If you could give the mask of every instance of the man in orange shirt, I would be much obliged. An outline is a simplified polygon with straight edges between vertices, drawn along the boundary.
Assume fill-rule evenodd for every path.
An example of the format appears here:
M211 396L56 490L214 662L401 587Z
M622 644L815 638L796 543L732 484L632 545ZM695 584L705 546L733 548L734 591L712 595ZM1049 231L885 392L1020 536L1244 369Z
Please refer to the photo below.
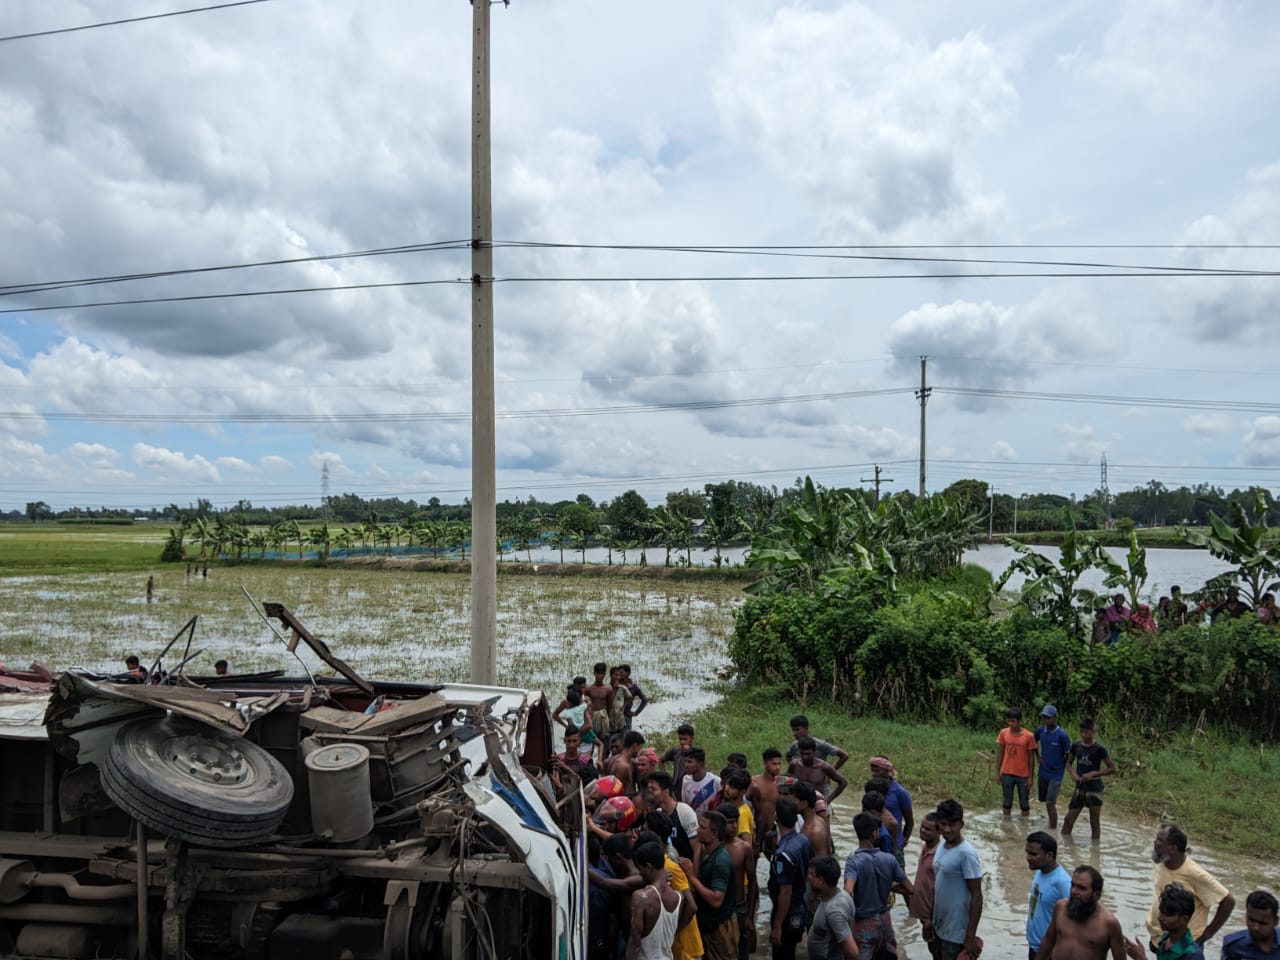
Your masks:
M998 734L996 760L997 774L996 778L1002 789L1002 804L1004 815L1009 816L1012 808L1013 790L1017 788L1020 809L1023 816L1030 815L1029 796L1038 757L1038 748L1034 735L1022 727L1020 709L1011 706L1005 713L1009 725Z

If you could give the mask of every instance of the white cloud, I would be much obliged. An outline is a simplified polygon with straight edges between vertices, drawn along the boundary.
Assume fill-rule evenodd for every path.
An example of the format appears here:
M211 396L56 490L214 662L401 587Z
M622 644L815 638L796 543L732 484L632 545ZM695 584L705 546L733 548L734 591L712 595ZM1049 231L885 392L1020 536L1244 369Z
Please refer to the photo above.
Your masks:
M266 470L276 472L281 472L293 468L294 464L286 458L275 455L267 455L260 458L259 463Z
M251 464L241 458L232 456L224 456L217 458L216 462L219 466L238 471L247 472L251 472L255 469Z
M1232 420L1222 414L1193 414L1183 419L1181 425L1184 430L1202 440L1214 440L1222 438L1232 432L1233 428Z
M77 459L113 461L119 458L119 452L112 448L100 443L91 443L77 442L68 447L68 452Z
M190 457L180 451L173 451L139 442L133 445L132 456L134 461L139 467L153 472L163 479L168 478L184 480L201 480L220 483L221 478L216 467L202 455L196 454Z
M1248 431L1244 437L1242 454L1245 461L1251 465L1262 466L1280 466L1280 416L1262 416L1254 419Z
M1016 461L1018 458L1017 452L1011 444L1005 440L999 440L992 444L990 451L991 456L997 459L1011 461Z

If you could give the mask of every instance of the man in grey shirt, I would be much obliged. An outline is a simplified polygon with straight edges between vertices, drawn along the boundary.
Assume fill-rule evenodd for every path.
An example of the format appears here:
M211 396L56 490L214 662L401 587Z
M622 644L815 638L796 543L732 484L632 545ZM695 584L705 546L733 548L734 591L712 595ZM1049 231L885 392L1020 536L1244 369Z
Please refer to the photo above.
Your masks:
M815 743L817 759L829 762L838 770L849 758L849 754L841 748L822 739L813 737ZM799 741L812 735L809 730L809 720L804 714L791 717L790 724L793 734L793 743L789 746L786 756L788 761L799 756Z
M811 861L807 876L809 887L816 896L817 903L808 940L809 960L843 960L859 955L853 932L855 907L851 896L840 887L840 864L831 856L820 856Z

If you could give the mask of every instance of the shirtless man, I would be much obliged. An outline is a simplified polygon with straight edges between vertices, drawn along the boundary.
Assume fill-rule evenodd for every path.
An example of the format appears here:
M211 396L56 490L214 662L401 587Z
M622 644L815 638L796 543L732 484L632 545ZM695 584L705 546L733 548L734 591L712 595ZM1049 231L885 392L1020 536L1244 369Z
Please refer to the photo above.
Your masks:
M637 731L628 731L624 737L621 751L611 758L612 762L606 772L615 777L623 784L623 795L630 795L638 781L636 763L645 743L643 735Z
M797 741L799 756L791 762L788 772L799 780L813 785L815 789L826 797L828 819L831 805L847 786L847 780L834 766L817 758L816 742L810 736ZM834 783L835 787L828 796L827 791L830 783Z
M724 815L726 825L722 840L730 856L733 867L733 883L731 889L735 893L736 912L739 923L739 942L745 937L755 938L755 920L759 898L758 882L756 870L756 856L749 841L742 836L739 830L740 808L729 803L717 809Z
M589 708L588 715L590 724L601 744L607 744L610 731L610 710L613 704L614 688L605 678L607 671L607 663L599 662L593 666L594 681L583 689L583 693L588 702Z
M817 793L812 784L804 781L797 781L794 794L803 824L800 832L810 840L814 856L834 856L834 848L828 821L817 813L816 808Z
M1103 886L1103 877L1094 867L1084 865L1076 868L1072 876L1070 897L1058 903L1034 960L1104 960L1109 949L1114 960L1126 960L1125 940L1118 919L1099 903Z
M763 772L754 776L746 794L746 800L753 806L757 828L753 848L758 855L763 848L765 837L772 827L778 796L778 779L782 765L782 753L778 748L770 747L762 752Z
M695 908L689 890L677 894L668 881L664 853L658 843L646 843L634 849L632 860L643 884L631 897L631 922L626 957L631 960L644 956L670 956L677 929L687 923Z

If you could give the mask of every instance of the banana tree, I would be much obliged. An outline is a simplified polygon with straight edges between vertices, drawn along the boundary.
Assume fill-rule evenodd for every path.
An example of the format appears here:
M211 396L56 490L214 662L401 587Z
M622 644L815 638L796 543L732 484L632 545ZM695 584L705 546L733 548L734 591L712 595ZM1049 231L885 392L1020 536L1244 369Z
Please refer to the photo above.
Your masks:
M1136 533L1131 532L1129 549L1126 555L1126 563L1122 565L1111 557L1105 550L1099 549L1096 566L1105 573L1104 584L1108 589L1122 588L1128 596L1131 611L1136 609L1140 601L1140 594L1148 578L1146 559L1146 549L1138 544Z
M997 580L994 589L999 592L1016 572L1026 577L1017 601L1034 612L1049 617L1075 634L1083 629L1078 607L1091 605L1095 597L1094 592L1077 586L1081 576L1097 565L1100 548L1095 540L1069 524L1059 549L1059 557L1056 561L1015 540L1006 537L1003 542L1018 554Z
M1252 523L1242 506L1235 500L1228 502L1229 523L1213 512L1209 513L1210 533L1179 527L1179 533L1183 540L1196 546L1206 548L1213 556L1235 565L1237 578L1248 588L1250 604L1257 607L1264 593L1276 588L1275 580L1280 574L1280 541L1267 524L1266 517L1269 506L1266 493L1260 489L1255 491L1254 513L1257 519Z

